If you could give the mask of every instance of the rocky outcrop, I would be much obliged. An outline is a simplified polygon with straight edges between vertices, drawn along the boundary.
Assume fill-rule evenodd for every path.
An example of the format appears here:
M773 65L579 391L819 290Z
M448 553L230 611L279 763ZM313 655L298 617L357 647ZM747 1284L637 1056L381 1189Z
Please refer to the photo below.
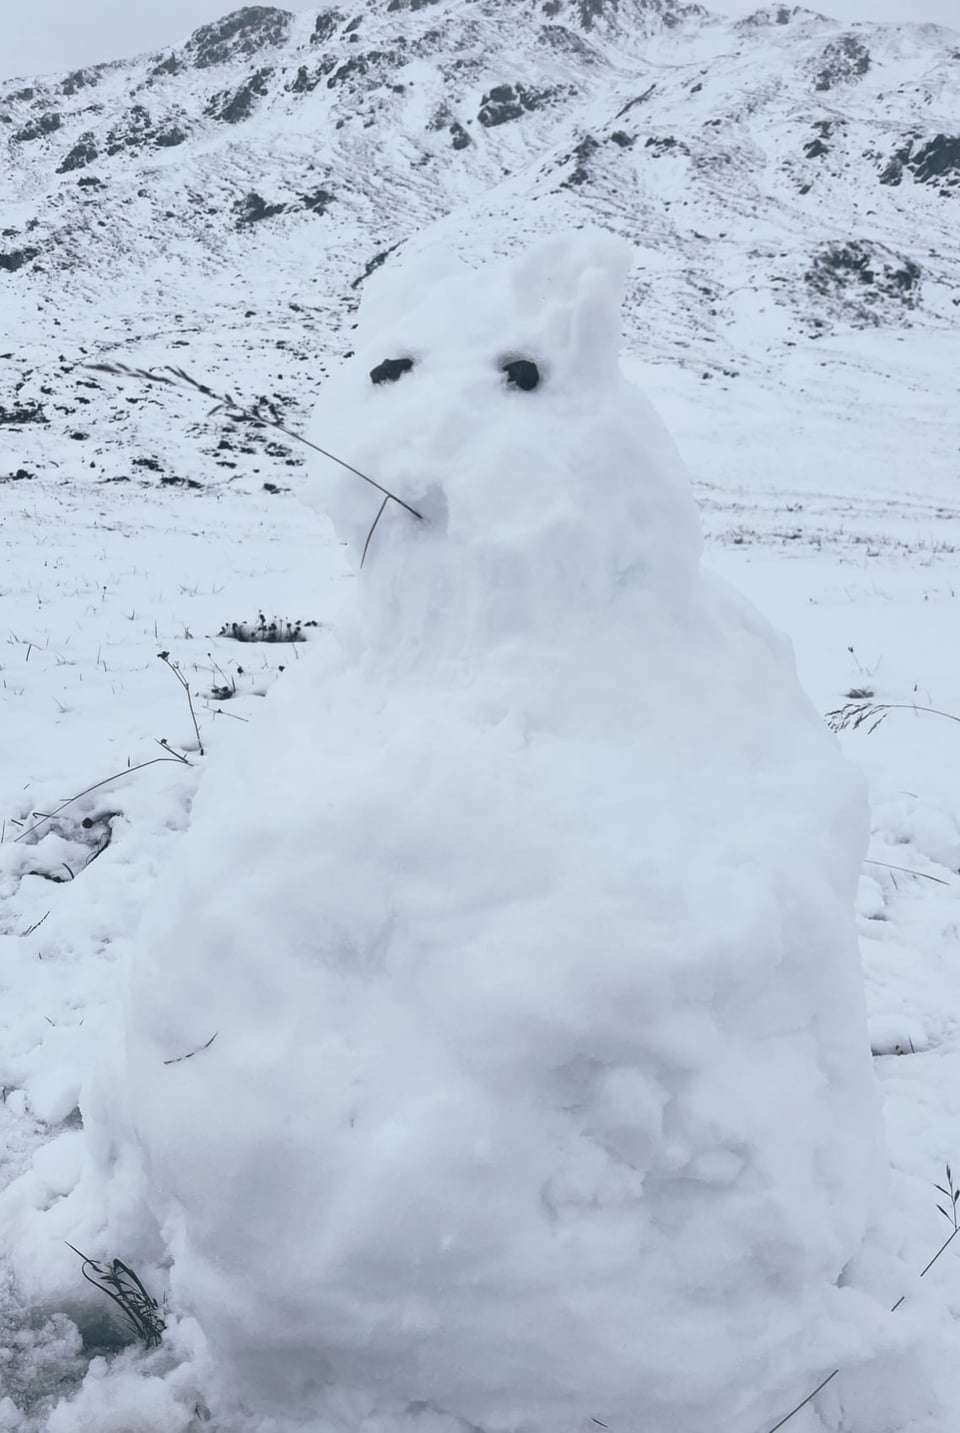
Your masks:
M286 38L293 17L289 12L269 6L249 6L231 13L220 20L201 27L193 33L186 47L187 55L194 66L199 69L214 67L235 59L258 55L267 49L281 45Z

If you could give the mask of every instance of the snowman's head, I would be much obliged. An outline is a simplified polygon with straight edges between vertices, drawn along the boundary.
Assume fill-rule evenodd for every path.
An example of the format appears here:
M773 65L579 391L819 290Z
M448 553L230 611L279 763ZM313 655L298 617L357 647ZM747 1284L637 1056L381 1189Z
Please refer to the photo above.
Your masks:
M661 588L687 584L699 558L699 532L682 464L654 412L619 370L620 308L632 254L628 244L602 232L576 233L549 239L513 261L497 261L476 270L434 249L386 266L372 277L360 311L354 354L322 390L311 427L310 439L393 493L420 516L389 500L369 544L362 580L384 597L383 582L406 589L408 605L426 568L432 588L486 585L490 605L502 598L521 627L526 609L561 600L605 604L616 589L638 583ZM378 490L326 460L318 457L312 501L328 514L358 563L384 498Z

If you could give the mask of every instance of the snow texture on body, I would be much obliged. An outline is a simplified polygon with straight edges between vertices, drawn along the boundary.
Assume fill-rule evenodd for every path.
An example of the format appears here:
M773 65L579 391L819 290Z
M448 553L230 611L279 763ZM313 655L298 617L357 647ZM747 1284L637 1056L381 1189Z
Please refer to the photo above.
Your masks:
M485 1429L561 1433L589 1426L696 1433L777 1417L833 1366L871 1356L881 1313L843 1272L860 1249L883 1176L852 909L868 829L862 788L800 690L789 648L743 599L699 570L699 528L682 465L656 416L619 370L619 302L630 251L602 235L572 235L476 273L425 258L371 279L352 358L322 391L311 436L410 504L387 503L333 639L289 671L230 763L210 770L195 806L193 826L146 920L128 994L125 1082L153 1208L172 1254L174 1303L196 1316L231 1384L254 1406L352 1429L455 1417ZM358 562L382 496L352 474L320 461L311 494Z

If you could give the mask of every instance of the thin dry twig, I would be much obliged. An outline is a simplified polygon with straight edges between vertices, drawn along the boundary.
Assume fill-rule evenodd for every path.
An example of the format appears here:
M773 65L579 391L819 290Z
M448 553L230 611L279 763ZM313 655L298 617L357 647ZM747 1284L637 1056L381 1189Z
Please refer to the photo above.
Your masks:
M866 859L865 864L873 864L890 870L908 874L944 885L949 887L950 882L930 874L891 864L873 859Z
M217 1037L218 1032L215 1032L207 1042L183 1055L162 1061L165 1066L173 1065L192 1058L197 1054L209 1048Z
M111 843L111 837L109 832L106 837L93 851L85 862L83 868L85 870L108 849Z
M185 693L196 737L199 754L204 756L204 750L189 685L179 668L179 664L170 660L169 652L163 651L158 654L158 658L170 669L177 679Z
M235 713L229 712L223 709L205 705L204 709L216 716L226 716L244 723L249 723L250 719Z
M938 709L914 703L877 703L866 701L855 701L825 714L830 729L838 733L850 729L855 731L868 722L868 734L872 733L887 717L890 712L900 710L936 715L960 723L960 716Z
M52 820L67 807L88 794L115 780L155 764L174 760L181 764L192 765L186 757L175 752L165 745L164 749L170 752L169 756L154 758L126 768L92 785L64 802L18 835L14 843L21 841L47 822Z
M371 526L367 534L362 553L360 564L361 571L363 568L371 541L380 519L386 508L388 502L388 498L384 498L379 508Z
M31 925L20 934L22 939L34 933L45 921L49 916L51 912L48 910L40 919Z
M839 1373L839 1369L835 1369L800 1403L771 1428L767 1433L777 1433L791 1419L814 1399Z

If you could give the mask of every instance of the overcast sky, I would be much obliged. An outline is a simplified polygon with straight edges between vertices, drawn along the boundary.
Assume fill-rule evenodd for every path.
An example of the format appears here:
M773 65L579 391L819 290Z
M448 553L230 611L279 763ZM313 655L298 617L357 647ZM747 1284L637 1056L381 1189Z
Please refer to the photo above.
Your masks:
M239 7L238 0L109 0L0 0L4 13L0 22L0 78L63 71L176 43L201 24ZM960 29L960 0L819 0L807 0L808 6L840 19L934 21ZM708 8L740 15L757 8L761 0L704 0ZM298 10L313 7L288 0L280 7Z

